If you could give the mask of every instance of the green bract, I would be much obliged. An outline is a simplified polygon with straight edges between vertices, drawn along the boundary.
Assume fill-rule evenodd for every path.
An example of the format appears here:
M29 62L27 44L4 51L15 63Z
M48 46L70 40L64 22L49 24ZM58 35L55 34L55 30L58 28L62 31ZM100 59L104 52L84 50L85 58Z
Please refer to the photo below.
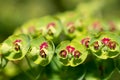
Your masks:
M31 46L28 56L33 60L35 64L39 64L43 66L45 66L51 62L49 61L51 61L54 54L54 50L55 48L53 43L51 42L53 41L49 41L44 38L45 37L39 36L41 37L36 38L31 41Z
M84 46L76 42L64 41L62 42L57 46L56 51L58 58L61 63L66 66L73 66L73 67L83 63L87 57L88 52L86 50Z
M27 53L30 46L30 39L27 35L21 34L19 35L13 35L11 36L2 43L1 47L1 51L2 55L3 55L9 60L21 60L26 54Z
M58 19L51 16L47 16L43 17L40 17L42 18L32 20L22 26L21 31L21 33L28 34L33 37L37 37L41 35L45 36L46 38L50 40L54 38L56 38L60 35L61 31L62 30L60 21ZM17 31L16 32L17 34Z
M62 27L64 31L65 35L66 35L71 38L72 38L76 36L82 34L80 33L85 33L86 32L85 29L85 25L83 24L83 20L80 15L74 12L65 12L67 13L60 14L55 17L59 18L62 24Z
M119 55L120 53L120 40L119 42L120 37L116 34L108 32L104 32L99 34L98 34L94 36L93 37L91 40L90 44L90 48L93 54L99 58L103 59L112 58L113 58Z

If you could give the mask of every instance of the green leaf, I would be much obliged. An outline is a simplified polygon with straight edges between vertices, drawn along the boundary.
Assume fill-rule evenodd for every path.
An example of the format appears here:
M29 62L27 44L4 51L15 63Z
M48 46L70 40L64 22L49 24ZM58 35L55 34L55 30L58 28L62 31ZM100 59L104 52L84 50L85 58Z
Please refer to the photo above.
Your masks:
M27 53L30 46L30 40L29 36L22 34L18 35L13 35L11 36L2 43L1 49L1 53L9 60L21 60Z
M40 36L39 37L32 40L31 43L31 48L28 55L29 55L29 57L33 60L35 64L39 64L43 66L44 66L48 65L51 61L54 54L55 47L54 46L53 42L51 41L46 40L44 37Z

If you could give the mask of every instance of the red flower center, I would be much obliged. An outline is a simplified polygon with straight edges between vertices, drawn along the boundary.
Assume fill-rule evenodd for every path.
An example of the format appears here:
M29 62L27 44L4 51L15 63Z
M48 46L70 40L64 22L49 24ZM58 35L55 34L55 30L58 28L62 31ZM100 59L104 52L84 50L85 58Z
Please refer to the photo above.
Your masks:
M60 53L60 56L64 58L67 56L67 51L66 50L62 50Z
M94 41L94 49L97 50L99 49L99 45L97 40L95 43Z
M103 38L102 41L103 44L106 45L107 45L110 40L109 38Z
M90 38L85 38L81 40L82 45L85 45L88 49L89 45Z
M53 22L52 22L47 25L47 29L49 29L51 27L55 27L57 25Z
M67 46L66 48L70 54L71 53L75 50L75 48L71 46Z
M48 47L48 43L47 42L43 42L40 46L40 50L44 48L47 48Z
M23 40L18 40L20 39L16 40L13 42L13 43L15 47L13 48L17 51L20 50L20 44L19 43Z
M108 47L111 49L115 49L116 47L116 42L112 41L111 40L108 44Z
M76 50L74 53L74 57L77 58L79 58L81 54L80 52Z

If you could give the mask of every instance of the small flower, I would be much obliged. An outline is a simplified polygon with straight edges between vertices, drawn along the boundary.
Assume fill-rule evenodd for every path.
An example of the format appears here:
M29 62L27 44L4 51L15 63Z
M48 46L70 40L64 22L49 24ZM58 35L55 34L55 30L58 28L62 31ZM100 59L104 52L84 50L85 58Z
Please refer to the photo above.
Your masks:
M116 42L114 41L109 41L108 46L109 48L114 50L116 47Z
M75 31L75 27L73 22L70 22L67 24L68 30L69 33L73 33Z
M49 29L51 27L55 27L57 25L53 22L52 22L47 25L47 29Z
M52 22L48 24L47 27L47 31L48 35L54 35L55 31L56 32L55 28L56 24L53 22Z
M110 40L109 38L104 38L101 40L104 45L107 45Z
M67 49L69 53L74 53L72 52L76 49L75 48L71 46L67 46L66 49Z
M44 50L40 50L40 55L42 58L46 58L46 54Z
M60 56L64 58L66 58L67 54L67 51L65 50L61 50L60 52Z
M96 30L103 31L103 29L100 23L100 22L97 21L92 24L94 29Z
M20 42L23 40L15 40L13 43L15 47L13 48L17 51L21 50L20 49Z
M97 50L99 49L99 45L97 40L95 43L94 41L94 45L93 43L94 46L94 49Z
M85 38L81 40L82 45L85 45L88 49L89 45L90 38Z
M110 32L111 30L112 32L116 30L116 24L115 26L114 22L110 21L109 24L110 28Z
M79 58L81 54L77 49L74 53L74 57L77 58Z
M43 42L40 46L40 50L44 48L47 48L48 47L48 43L47 42Z

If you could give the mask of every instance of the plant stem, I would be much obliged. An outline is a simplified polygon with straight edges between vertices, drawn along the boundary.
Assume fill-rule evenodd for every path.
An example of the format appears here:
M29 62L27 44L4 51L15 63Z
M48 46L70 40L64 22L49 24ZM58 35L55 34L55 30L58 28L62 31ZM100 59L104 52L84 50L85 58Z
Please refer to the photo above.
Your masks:
M43 72L43 71L45 67L41 67L41 69L39 73L34 80L39 80L40 77L42 72Z
M31 79L29 80L34 80L34 77L28 73L28 72L23 70L20 66L20 65L17 64L13 62L13 64L17 66L23 73L24 71L24 73L29 79L27 80Z
M25 58L30 69L31 74L35 77L33 72L31 71L34 71L30 62L30 61L26 55Z

